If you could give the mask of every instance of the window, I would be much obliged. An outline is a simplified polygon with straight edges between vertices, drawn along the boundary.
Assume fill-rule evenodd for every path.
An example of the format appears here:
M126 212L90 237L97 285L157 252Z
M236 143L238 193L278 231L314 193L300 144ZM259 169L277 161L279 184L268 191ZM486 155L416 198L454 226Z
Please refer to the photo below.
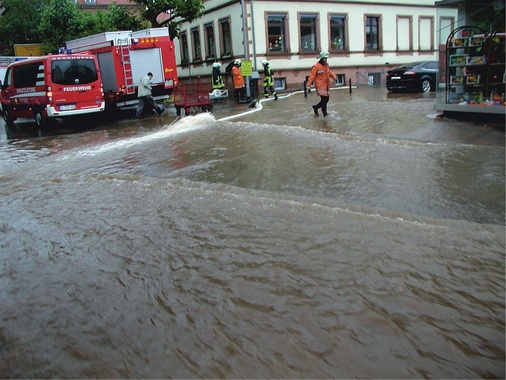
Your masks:
M380 39L380 17L376 16L365 16L365 52L375 52L380 51L381 42Z
M397 25L396 29L397 35L397 43L396 50L399 52L408 52L413 50L412 39L412 18L409 16L397 16Z
M336 83L337 86L341 86L346 85L346 81L345 74L336 74L337 78Z
M189 52L188 37L186 32L182 32L179 37L180 41L180 48L181 60L182 64L188 63L189 61Z
M181 64L188 64L189 60L189 52L188 37L186 32L182 32L179 37L180 43Z
M329 19L331 48L329 49L332 51L348 51L347 34L347 17L344 15L331 15Z
M221 57L231 57L232 55L231 31L230 26L230 20L231 19L228 18L219 20L220 34Z
M286 84L286 78L281 78L275 77L274 80L274 86L275 90L285 90L287 89Z
M434 19L431 17L420 17L419 20L419 45L418 49L421 51L429 51L433 50L434 46Z
M318 28L318 16L315 14L299 14L300 45L300 52L310 52L312 53L319 50L319 45L318 37L319 33Z
M205 38L206 45L205 46L206 56L206 60L215 60L216 55L215 40L214 31L214 27L212 23L204 24Z
M287 14L267 14L266 18L267 24L267 29L268 37L267 35L269 53L284 53L288 52L287 41L286 37L287 19Z
M52 80L54 83L66 85L83 84L90 84L98 79L95 63L92 59L65 59L63 60L53 60L51 63L51 72Z
M34 87L36 86L38 80L38 76L39 72L43 73L43 62L34 62L27 64L18 66L13 68L13 80L15 88Z
M85 0L85 3L88 4L96 4L96 0Z
M441 17L439 21L439 32L440 30L439 39L439 44L441 45L445 45L448 37L451 32L455 27L453 18L445 17Z
M3 87L8 87L10 86L12 81L11 80L11 69L9 68L6 73L4 79L5 79L3 83Z
M193 52L193 61L200 61L202 60L201 51L200 32L198 26L197 28L193 28L191 31L192 40Z

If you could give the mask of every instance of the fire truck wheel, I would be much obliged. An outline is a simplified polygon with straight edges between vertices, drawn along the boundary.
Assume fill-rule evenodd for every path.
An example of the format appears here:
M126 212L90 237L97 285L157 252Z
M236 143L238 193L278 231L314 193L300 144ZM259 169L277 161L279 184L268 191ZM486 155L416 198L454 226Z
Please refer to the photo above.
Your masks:
M10 115L10 111L6 109L4 109L3 114L3 118L6 124L8 125L12 125L14 122L15 118L14 118Z

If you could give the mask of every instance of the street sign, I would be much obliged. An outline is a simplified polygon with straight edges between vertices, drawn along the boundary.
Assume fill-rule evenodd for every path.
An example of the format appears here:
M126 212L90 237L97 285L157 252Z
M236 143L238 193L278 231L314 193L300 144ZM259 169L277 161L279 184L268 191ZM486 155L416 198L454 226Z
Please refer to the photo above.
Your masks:
M252 76L252 71L253 73L252 66L252 61L242 61L241 64L242 75L248 77Z

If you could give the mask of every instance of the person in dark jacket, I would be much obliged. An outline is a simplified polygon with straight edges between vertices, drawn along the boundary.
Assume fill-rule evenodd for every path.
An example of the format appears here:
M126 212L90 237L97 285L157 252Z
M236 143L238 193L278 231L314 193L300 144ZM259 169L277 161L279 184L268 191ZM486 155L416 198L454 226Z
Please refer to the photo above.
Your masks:
M157 104L153 98L152 93L151 82L153 75L150 71L145 77L141 78L139 83L138 90L138 105L136 111L136 119L140 119L140 117L143 111L145 104L147 104L159 114L157 115L161 115L165 109Z
M215 89L221 89L225 87L224 81L220 70L221 66L222 65L218 62L214 62L212 66L212 88Z
M278 98L277 94L274 88L274 81L273 72L271 69L267 60L263 60L262 63L264 70L264 79L263 83L264 93L264 97L267 98L269 97L269 92L273 95L275 100L279 99Z

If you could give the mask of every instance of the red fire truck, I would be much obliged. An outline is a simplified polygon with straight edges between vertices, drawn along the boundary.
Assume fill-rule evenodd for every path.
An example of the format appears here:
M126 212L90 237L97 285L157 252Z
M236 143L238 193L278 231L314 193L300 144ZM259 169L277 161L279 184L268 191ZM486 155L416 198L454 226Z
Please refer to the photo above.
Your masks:
M155 100L162 101L168 98L177 84L177 74L174 45L169 35L168 28L151 28L138 31L122 31L106 32L69 41L65 45L71 53L89 51L97 57L102 77L106 103L106 109L133 107L138 103L137 96L138 81L149 72L153 73L152 86L152 93Z

